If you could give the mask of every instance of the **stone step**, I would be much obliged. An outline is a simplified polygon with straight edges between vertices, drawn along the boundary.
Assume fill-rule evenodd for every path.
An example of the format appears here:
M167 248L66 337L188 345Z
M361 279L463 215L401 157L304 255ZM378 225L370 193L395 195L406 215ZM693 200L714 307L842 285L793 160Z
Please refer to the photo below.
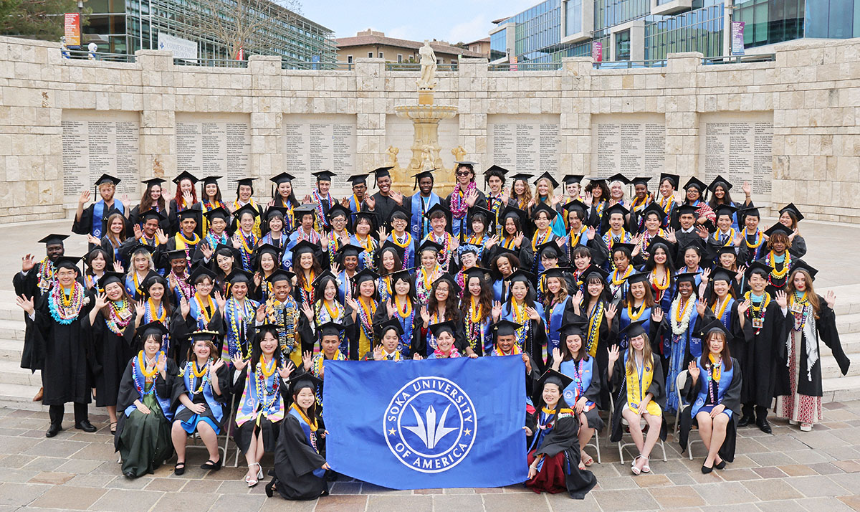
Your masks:
M822 375L822 379L838 378L842 376L841 371L834 357L828 352L821 353L821 360L820 360ZM851 362L846 377L860 376L860 354L847 354Z
M856 333L860 332L860 313L853 313L845 315L836 315L836 323L838 332L842 335L852 333Z
M48 412L49 407L42 405L41 401L33 403L32 399L39 390L39 386L34 386L10 384L4 384L0 389L0 408L7 408L11 409ZM107 415L106 409L96 407L92 402L89 406L89 412L91 420L96 416ZM65 414L73 414L73 404L69 403L65 405ZM66 420L67 428L70 426L72 416L67 416Z
M35 386L34 394L41 385L41 377L39 373L33 374L29 369L20 368L20 360L0 360L0 388L8 384Z
M0 339L17 340L23 342L25 335L26 325L22 317L15 320L0 320Z
M844 377L823 379L822 383L823 391L823 402L845 402L860 399L860 376Z
M7 360L20 362L23 345L23 341L15 340L8 340L0 339L0 361L5 361Z

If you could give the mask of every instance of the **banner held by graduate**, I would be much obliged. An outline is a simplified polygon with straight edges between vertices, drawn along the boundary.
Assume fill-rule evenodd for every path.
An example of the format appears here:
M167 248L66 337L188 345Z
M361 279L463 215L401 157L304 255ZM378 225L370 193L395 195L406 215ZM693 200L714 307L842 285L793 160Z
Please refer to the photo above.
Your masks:
M391 489L494 487L523 483L528 477L524 426L525 414L525 374L521 357L468 358L401 362L387 365L353 361L327 361L323 402L325 409L327 459L335 472Z

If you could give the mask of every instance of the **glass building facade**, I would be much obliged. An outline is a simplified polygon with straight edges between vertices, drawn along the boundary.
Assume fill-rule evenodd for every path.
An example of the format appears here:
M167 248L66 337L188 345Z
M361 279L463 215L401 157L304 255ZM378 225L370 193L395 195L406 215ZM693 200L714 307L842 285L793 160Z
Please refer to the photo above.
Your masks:
M88 0L87 5L93 13L89 18L89 25L84 28L84 33L95 37L101 52L131 54L140 49L157 49L159 32L192 41L197 43L199 59L230 59L229 48L214 34L201 30L202 20L212 16L212 6L218 1L222 1L227 14L222 15L225 20L232 4L227 0ZM303 17L281 10L280 16L268 16L262 13L256 13L260 28L254 33L254 41L249 41L246 56L253 54L277 55L297 61L331 63L336 62L336 49L332 31Z
M505 58L508 51L520 62L553 62L569 56L590 56L593 42L602 41L604 60L628 60L637 45L644 45L644 60L663 60L670 53L700 51L705 57L724 56L729 24L732 20L745 22L744 39L745 47L749 48L801 38L843 38L860 37L860 0L736 0L729 18L724 0L692 0L685 11L669 15L651 15L651 0L548 0L499 23L507 27L491 34L491 60ZM593 5L593 31L589 40L572 43L563 42L564 38L583 32L583 26L589 26L583 19L583 4L589 2ZM621 25L638 21L644 24L644 41L635 37ZM507 48L507 33L510 29L516 32L514 48ZM674 0L656 0L656 6L668 4ZM614 43L616 55L609 55L610 43Z

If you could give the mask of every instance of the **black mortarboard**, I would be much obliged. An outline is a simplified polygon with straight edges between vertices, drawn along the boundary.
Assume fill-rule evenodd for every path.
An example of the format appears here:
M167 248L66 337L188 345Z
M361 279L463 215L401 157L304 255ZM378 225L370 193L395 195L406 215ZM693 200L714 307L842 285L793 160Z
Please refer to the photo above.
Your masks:
M186 179L190 180L192 184L196 184L199 180L199 179L187 171L183 171L172 180L177 186L182 180Z
M226 277L226 281L234 284L238 282L242 282L246 283L250 285L253 281L253 274L249 272L239 269L235 269Z
M665 211L656 201L652 201L641 213L642 218L646 218L648 214L653 213L657 215L661 222L665 219L666 215Z
M631 183L635 185L640 185L638 184L644 185L647 187L648 182L650 181L651 177L634 177L631 181Z
M707 335L713 332L721 332L727 341L731 337L728 329L724 325L720 319L714 319L700 328L694 335L704 341L706 339ZM707 347L703 347L703 350L708 350Z
M366 184L366 180L369 174L356 174L358 175L353 175L347 178L346 181L350 182L352 186L363 183Z
M374 281L379 278L378 274L372 270L365 268L355 274L351 279L354 286L357 286L363 282L369 280Z
M184 249L178 249L177 250L173 250L168 252L167 255L169 260L182 259L184 260L187 259L187 255Z
M576 209L580 211L583 215L579 216L582 218L589 208L585 204L578 199L571 201L562 208L569 213L571 210Z
M38 241L38 243L49 245L63 245L64 243L63 241L68 238L68 235L56 234L50 234Z
M566 273L572 273L573 269L569 267L555 267L545 271L545 272L542 274L548 278L552 277L559 278L564 278Z
M456 327L454 321L447 321L436 323L429 326L429 328L433 335L438 338L442 332L449 332L453 337Z
M122 285L124 284L124 276L122 273L111 271L105 271L102 277L99 282L100 287L103 288L111 283L116 282Z
M434 251L438 253L444 249L444 246L436 242L429 238L428 238L423 241L419 247L418 251L419 253L429 249Z
M180 221L188 219L192 219L196 221L198 220L198 215L200 214L200 210L189 208L178 212L177 211L177 215Z
M625 334L628 339L643 335L647 333L643 326L647 320L641 320L639 321L631 322L629 325L619 332L619 335Z
M211 184L216 184L217 186L217 180L222 178L222 176L207 176L201 180L204 186Z
M617 173L605 179L609 182L618 181L625 185L627 185L631 183L631 181L622 174L621 173Z
M792 234L791 228L786 226L779 222L777 222L767 230L764 233L769 237L779 232L785 233L787 236Z
M562 182L566 185L568 185L572 183L579 183L584 179L584 175L578 174L567 174L569 175L565 175Z
M722 267L718 267L713 270L711 277L711 281L721 280L725 281L729 283L733 283L738 273Z
M477 164L477 162L469 161L464 161L456 161L455 163L459 169L460 166L466 166L473 169Z
M169 283L165 278L154 272L150 272L145 278L142 283L141 286L144 292L148 295L150 287L156 284L162 284L166 293L169 289Z
M402 261L405 255L406 247L401 247L396 244L390 240L386 240L380 247L377 253L379 258L381 258L381 254L385 251L390 250L394 250L398 256Z
M279 206L274 206L274 205L267 208L265 215L267 220L270 220L273 216L278 215L282 218L286 217L288 210L287 208Z
M626 282L630 285L641 282L644 283L649 284L649 272L637 272L627 277Z
M567 388L573 381L572 378L550 368L539 378L534 389L534 393L532 398L535 405L543 402L542 396L543 390L546 384L553 384L558 386L560 392ZM560 403L563 403L564 399L560 397Z
M115 185L119 184L121 181L120 179L107 174L102 174L95 182L96 186L106 183L111 183Z
M329 321L319 326L318 331L320 337L327 336L339 336L342 331L344 331L344 326L340 323L333 322Z
M605 184L607 180L607 178L597 177L588 177L589 183L592 184L601 184L601 183Z
M632 256L632 252L636 246L635 244L617 242L612 245L611 254L612 252L613 256L616 251L626 249Z
M606 209L604 213L610 216L617 213L619 214L626 215L629 213L629 210L621 204L618 203Z
M395 214L402 215L403 220L409 221L410 217L410 212L403 207L399 206L395 206L392 210L387 219L389 223L395 218Z
M361 220L367 220L372 228L373 227L376 226L377 213L372 211L361 211L356 213L356 224Z
M210 222L215 218L220 218L225 221L229 218L230 214L225 208L219 206L219 207L215 208L204 213L204 214Z
M480 279L485 282L489 281L491 277L491 273L489 270L482 267L476 267L472 267L464 271L465 277L466 277L465 282L468 283L468 280L474 277L478 277Z
M553 257L557 258L561 251L555 240L547 242L540 245L535 248L535 257L543 257L546 251L548 257Z
M727 204L720 204L715 210L716 218L718 218L722 215L727 215L731 218L737 210L735 206Z
M390 276L390 281L392 286L399 280L403 280L408 282L411 281L412 273L415 269L414 268L410 269L405 269L391 273Z
M308 388L316 392L322 381L309 372L304 372L293 378L289 382L290 395L297 395L301 389Z
M243 177L245 178L238 179L237 182L237 186L252 186L254 181L257 179L253 177Z
M726 179L719 175L709 184L707 188L712 192L714 191L717 185L722 185L725 191L728 192L732 188L732 184Z
M758 207L752 206L746 208L742 208L740 211L741 215L746 216L751 216L759 218L761 217L760 213L757 208Z
M660 185L663 181L668 179L674 189L678 189L680 181L680 176L676 174L666 173L661 173L660 178Z
M590 277L596 277L605 282L609 275L607 271L595 265L591 265L582 272L581 278L583 282L587 282Z
M730 244L725 246L721 246L717 251L717 257L718 257L724 254L731 254L737 256L737 253L734 244Z
M450 285L449 292L458 295L462 292L462 289L456 281L455 277L449 273L445 273L440 276L434 282L434 284L442 281L446 281Z
M522 325L512 321L505 319L501 320L493 324L493 331L496 336L506 336L513 335L517 332L515 331L523 326Z
M649 243L649 247L648 251L650 252L653 250L650 248L655 246L655 244L660 244L664 246L668 250L675 245L660 236L655 236L650 239Z
M813 280L818 272L818 270L811 266L807 263L800 259L792 261L791 269L791 273L801 269L805 270L810 276Z
M435 180L433 173L434 169L428 169L430 170L425 170L413 175L414 180L413 190L417 189L419 181L424 178L430 178Z
M296 274L280 269L276 269L268 278L269 283L273 284L277 282L283 281L287 281L292 283L292 277Z
M214 272L204 265L198 265L192 272L188 280L190 283L195 284L198 279L204 277L209 277L213 282L216 276Z
M548 172L545 172L536 178L535 178L534 182L536 185L538 181L544 178L548 179L554 188L556 188L559 186L559 182Z
M400 322L395 318L391 318L378 325L378 333L382 338L388 330L393 329L395 330L398 336L402 336L404 333L403 327Z
M201 340L206 340L213 341L216 336L220 336L218 332L207 330L196 330L190 334L190 338L194 341ZM215 357L215 354L211 354L211 357Z
M235 211L234 215L236 219L241 219L242 215L246 213L251 214L255 219L259 214L259 210L250 203L244 205Z
M446 217L450 214L450 210L445 207L440 203L438 203L429 208L424 217L430 218L431 215L437 212L443 213Z
M491 231L488 226L492 226L495 222L495 217L492 211L482 207L478 206L474 206L469 209L469 213L473 216L477 214L480 214L484 216L487 227L486 231Z
M159 340L169 332L162 322L156 320L140 326L134 335L142 340L149 336L153 335L157 336Z
M166 181L162 178L157 177L145 180L141 181L148 186L146 187L150 187L156 185L160 185Z
M342 262L346 256L358 256L360 253L365 251L365 248L351 244L347 244L340 247L336 253L336 257L338 261Z
M681 254L683 254L687 249L691 248L695 248L700 255L704 253L706 246L705 242L700 238L691 238L681 249Z
M688 204L681 204L677 209L680 215L690 214L695 216L697 208L699 207Z
M521 269L518 269L509 276L508 279L512 284L515 282L524 282L531 283L535 282L535 276L531 273Z
M547 215L549 221L553 221L557 215L557 211L553 208L546 202L541 202L534 207L532 211L532 219L537 219L537 215L541 212L545 212Z
M295 176L285 172L282 172L269 180L274 183L279 185L282 183L286 183L290 182L295 179Z
M305 252L315 253L319 247L318 245L307 240L302 240L290 249L293 255L293 261L297 263L299 255Z
M509 170L494 164L484 172L485 182L485 186L488 179L493 176L499 177L504 184L505 180L505 176Z
M533 177L533 175L529 173L517 173L509 177L514 181L518 180L522 180L527 182L528 184L528 180Z
M330 222L335 216L339 215L343 215L348 222L351 218L352 211L347 207L339 203L334 203L326 214L326 216Z
M336 174L330 171L326 170L321 170L323 171L318 171L310 174L316 177L317 182L322 181L331 181L332 177L336 175Z
M281 253L280 249L269 243L265 243L258 246L255 250L258 257L264 253L269 253L277 257L279 257Z
M506 206L502 213L500 217L501 220L508 218L509 216L513 216L517 218L521 224L528 216L527 212L521 209L517 208L513 206Z
M294 208L294 212L296 219L300 220L306 215L310 215L315 216L317 211L316 208L316 203L309 203L307 204L303 204L299 206Z
M693 272L684 272L676 275L675 278L677 284L680 284L682 282L689 282L695 285L695 281L696 277L700 275L700 274Z
M781 214L787 211L794 215L797 221L803 220L804 217L799 210L793 203L789 203L789 204L779 210L780 215Z
M160 221L164 219L164 215L156 209L152 208L144 212L139 215L140 219L144 221L148 220L153 219Z
M313 288L317 288L324 280L332 280L337 281L337 276L329 270L325 270L316 277L312 283Z
M701 193L707 189L706 184L694 176L692 176L683 187L686 190L691 187L694 187L698 189L700 193Z
M572 335L585 336L587 320L581 319L583 320L572 321L568 321L563 324L559 329L559 331L564 337Z
M132 253L133 255L139 253L144 252L148 254L148 255L152 255L157 249L156 247L151 245L147 245L139 243L138 245L134 247Z
M395 167L389 166L383 166L375 169L371 172L374 174L374 184L375 188L379 178L390 177L390 170Z
M55 260L54 264L57 269L62 268L71 268L78 271L77 263L82 259L76 256L61 256Z

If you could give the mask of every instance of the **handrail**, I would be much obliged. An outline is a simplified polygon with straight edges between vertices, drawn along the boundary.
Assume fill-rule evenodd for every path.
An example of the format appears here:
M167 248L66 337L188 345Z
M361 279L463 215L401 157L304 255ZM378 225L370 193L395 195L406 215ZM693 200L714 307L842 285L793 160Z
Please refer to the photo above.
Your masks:
M133 54L125 54L111 53L93 52L92 54L86 50L60 49L64 58L72 60L91 60L111 62L130 62L132 63L136 61L136 56Z
M420 71L421 67L421 63L411 62L402 63L390 62L386 62L386 70L391 71ZM458 67L458 64L437 64L437 71L457 71Z
M728 56L706 57L701 60L703 65L747 63L754 62L770 62L776 60L776 54L771 53L769 54L761 54L739 55Z
M627 69L650 68L657 68L664 67L668 64L666 59L657 59L653 60L631 61L611 61L593 62L593 69Z
M533 62L511 63L489 64L487 69L490 71L554 71L561 68L561 62L555 61L553 62Z
M248 61L244 60L222 59L190 59L174 58L173 62L175 66L186 66L209 67L238 68L248 68Z

